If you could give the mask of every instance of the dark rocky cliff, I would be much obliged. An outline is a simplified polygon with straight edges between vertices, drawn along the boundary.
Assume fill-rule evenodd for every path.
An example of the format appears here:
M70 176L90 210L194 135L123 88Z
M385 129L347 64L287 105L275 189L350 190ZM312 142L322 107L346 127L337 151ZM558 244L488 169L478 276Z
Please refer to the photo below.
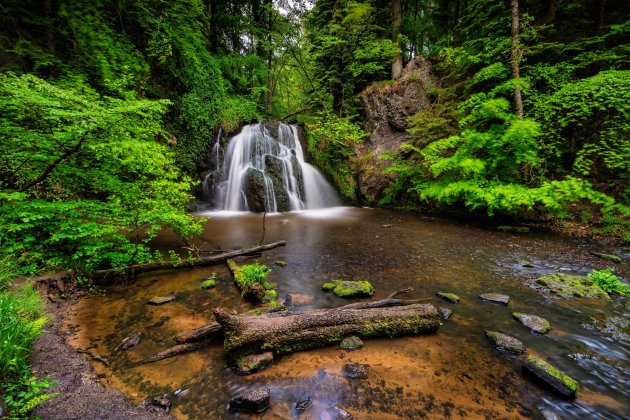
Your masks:
M430 104L430 97L429 93L438 83L432 72L430 63L424 57L417 57L405 67L402 77L393 83L385 85L374 85L369 87L360 94L363 106L363 128L370 133L369 139L362 144L357 146L357 155L353 162L352 169L355 175L361 200L369 204L376 204L383 194L383 190L395 179L395 174L383 172L385 168L391 165L390 161L380 158L381 154L388 153L393 154L400 150L401 145L412 140L406 129L408 128L407 117L416 114Z

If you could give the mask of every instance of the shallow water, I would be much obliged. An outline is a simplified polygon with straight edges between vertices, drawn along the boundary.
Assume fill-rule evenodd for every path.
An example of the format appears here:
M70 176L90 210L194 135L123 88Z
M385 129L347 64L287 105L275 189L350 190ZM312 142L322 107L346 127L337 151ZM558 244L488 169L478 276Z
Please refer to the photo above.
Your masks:
M257 383L271 388L272 406L261 418L324 418L328 409L338 403L358 419L412 418L528 418L541 409L551 409L563 417L622 418L630 416L630 343L616 341L580 326L605 313L630 318L623 299L608 301L580 298L570 300L548 299L525 284L539 275L557 271L580 275L612 264L589 255L601 247L549 234L516 235L430 218L378 209L338 208L313 211L267 215L265 242L285 239L288 246L268 251L258 258L239 258L240 263L258 260L273 268L270 280L278 284L279 295L291 294L295 311L341 306L348 300L321 291L321 284L333 278L369 279L377 290L374 300L404 287L414 287L408 298L429 298L437 306L448 306L455 314L434 335L365 340L365 347L352 353L330 347L284 356L266 371L249 376L238 376L228 368L221 341L180 357L136 367L132 363L173 345L172 335L212 321L212 309L221 306L241 312L254 306L241 300L225 265L146 274L132 284L109 287L105 296L90 298L76 304L68 321L72 345L103 355L112 361L112 368L94 364L106 384L120 388L138 401L185 387L192 392L174 399L173 411L180 418L231 418L248 417L227 411L227 401L233 396ZM484 335L484 329L500 331L518 337L530 351L538 353L582 384L577 401L566 402L522 376L519 358L496 351ZM245 213L213 213L203 232L207 248L227 250L257 244L261 238L263 216ZM537 314L551 321L552 331L544 336L533 334L511 317L513 311ZM342 366L350 361L371 365L368 380L349 380L341 375ZM113 355L113 350L123 338L137 330L143 334L139 347ZM491 291L511 295L508 307L480 301L478 294ZM146 305L150 297L176 292L176 301L160 306ZM220 279L215 290L199 290L199 282L214 271ZM455 306L435 296L438 291L454 292L463 299ZM180 245L175 237L164 233L155 244L166 249ZM310 397L314 405L301 415L294 411L295 402ZM627 279L630 269L627 262L617 265L618 274ZM533 262L534 268L522 268L522 260ZM288 262L284 268L273 265L278 259Z

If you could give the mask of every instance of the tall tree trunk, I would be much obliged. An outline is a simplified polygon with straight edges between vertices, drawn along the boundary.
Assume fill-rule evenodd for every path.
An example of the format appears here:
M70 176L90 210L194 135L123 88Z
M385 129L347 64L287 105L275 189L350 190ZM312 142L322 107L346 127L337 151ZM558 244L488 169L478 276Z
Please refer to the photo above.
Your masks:
M392 15L393 19L392 32L392 38L394 43L398 43L398 37L401 33L402 20L401 5L401 0L392 0ZM401 76L403 67L403 54L401 50L395 57L392 65L391 76L393 80L397 79Z
M512 41L511 56L512 76L517 81L520 77L520 63L522 56L522 51L519 44L519 7L518 0L511 0L512 18ZM522 99L522 94L517 82L516 82L514 91L516 112L521 120L524 116L524 111Z

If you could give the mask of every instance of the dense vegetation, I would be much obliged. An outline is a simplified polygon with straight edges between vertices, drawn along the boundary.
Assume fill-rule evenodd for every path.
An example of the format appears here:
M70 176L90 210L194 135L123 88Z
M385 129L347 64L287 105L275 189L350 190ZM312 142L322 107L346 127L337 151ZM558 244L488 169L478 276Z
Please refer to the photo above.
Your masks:
M630 82L627 2L586 0L506 1L459 0L321 0L317 1L251 0L100 0L96 1L6 0L0 6L0 193L0 301L2 334L15 338L3 344L0 360L1 387L12 396L11 409L23 414L36 403L42 383L34 382L27 367L28 346L42 326L42 308L34 308L32 286L10 287L13 278L69 269L82 285L92 270L119 267L163 258L148 245L160 228L170 228L185 240L200 231L200 221L185 213L194 196L196 179L205 168L209 144L220 133L232 133L246 122L269 117L301 122L308 130L308 153L348 200L360 200L350 163L367 134L361 127L362 112L358 94L368 87L395 86L403 65L421 55L429 57L439 84L430 88L431 106L407 118L413 141L391 156L396 177L381 204L412 208L465 209L496 215L572 218L582 223L599 223L598 233L624 234L629 242L630 190Z

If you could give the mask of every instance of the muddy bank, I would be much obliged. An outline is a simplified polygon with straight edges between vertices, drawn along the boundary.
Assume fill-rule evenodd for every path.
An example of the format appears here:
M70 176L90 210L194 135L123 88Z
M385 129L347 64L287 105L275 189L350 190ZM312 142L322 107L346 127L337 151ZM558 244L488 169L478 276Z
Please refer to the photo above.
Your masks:
M63 325L69 306L77 301L69 301L49 304L49 316L52 320L46 328L46 332L41 335L33 345L32 364L33 373L40 379L50 374L50 380L56 381L57 385L49 390L60 394L36 408L32 414L45 419L156 419L175 418L163 413L153 413L136 405L126 396L115 388L107 388L103 386L89 361L68 344L66 340L70 333Z

